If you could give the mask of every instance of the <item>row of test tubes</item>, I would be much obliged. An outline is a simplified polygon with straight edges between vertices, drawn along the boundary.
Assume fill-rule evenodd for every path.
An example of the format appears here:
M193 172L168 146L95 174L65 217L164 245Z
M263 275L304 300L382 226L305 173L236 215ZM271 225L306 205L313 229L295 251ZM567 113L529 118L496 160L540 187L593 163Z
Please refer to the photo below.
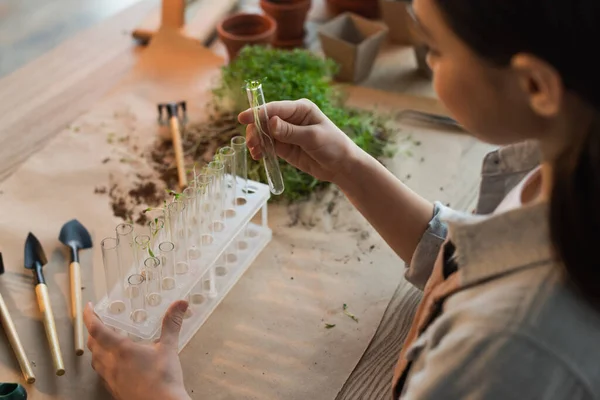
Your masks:
M144 228L138 230L130 223L119 224L116 228L114 237L105 238L101 243L106 282L109 314L118 315L128 310L131 322L135 324L144 323L154 307L164 306L163 293L177 289L178 277L184 281L192 265L199 266L193 261L201 258L204 250L208 250L219 234L227 229L227 221L235 217L238 208L246 204L249 192L247 182L247 148L244 136L237 136L231 139L230 146L222 147L209 164L193 176L188 187L162 208L149 212L152 217ZM223 274L225 260L219 260L207 270L207 297L214 297L218 295L215 283L217 273ZM221 258L227 258L224 252Z

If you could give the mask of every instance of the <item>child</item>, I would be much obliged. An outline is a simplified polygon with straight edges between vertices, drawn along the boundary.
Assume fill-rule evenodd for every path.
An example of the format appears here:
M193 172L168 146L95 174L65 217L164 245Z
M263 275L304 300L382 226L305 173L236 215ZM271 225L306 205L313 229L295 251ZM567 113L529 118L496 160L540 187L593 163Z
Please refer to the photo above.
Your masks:
M458 212L426 201L408 189L375 160L359 149L308 100L269 103L268 107L279 157L316 177L337 184L401 258L407 261L407 278L425 292L398 363L393 380L393 398L412 399L600 399L600 350L596 343L600 335L600 288L594 238L600 229L600 81L586 40L600 37L600 3L594 0L574 0L559 3L546 0L414 0L413 19L430 50L428 57L438 95L457 120L484 141L507 146L487 156L485 161L477 216ZM185 398L176 351L167 347L176 337L185 304L177 303L165 317L165 345L149 348L113 338L87 307L86 316L96 368L118 398L134 399L151 398ZM253 157L260 158L255 129L248 125L248 141ZM135 368L150 361L154 365L175 365L173 372L165 368ZM245 124L253 123L251 112L243 112L238 119Z

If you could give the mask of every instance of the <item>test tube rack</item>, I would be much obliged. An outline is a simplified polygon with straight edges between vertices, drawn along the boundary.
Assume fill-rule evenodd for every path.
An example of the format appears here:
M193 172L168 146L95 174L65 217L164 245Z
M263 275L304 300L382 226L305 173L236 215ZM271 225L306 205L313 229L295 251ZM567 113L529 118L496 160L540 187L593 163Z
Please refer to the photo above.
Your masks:
M180 332L179 352L188 343L260 253L271 240L272 233L267 224L267 203L270 197L269 186L250 180L243 182L237 177L236 197L238 201L234 211L226 217L224 229L213 234L211 243L203 244L196 259L188 258L189 267L182 271L176 271L174 287L170 290L162 290L159 305L149 305L150 301L146 301L143 319L134 318L131 299L122 288L126 284L120 281L112 287L107 288L107 294L95 305L95 312L105 324L137 341L151 342L159 338L163 315L171 303L179 299L186 299L190 303ZM136 273L137 265L132 265L128 272L124 272L121 276L129 276ZM158 243L150 251L155 254L159 254Z

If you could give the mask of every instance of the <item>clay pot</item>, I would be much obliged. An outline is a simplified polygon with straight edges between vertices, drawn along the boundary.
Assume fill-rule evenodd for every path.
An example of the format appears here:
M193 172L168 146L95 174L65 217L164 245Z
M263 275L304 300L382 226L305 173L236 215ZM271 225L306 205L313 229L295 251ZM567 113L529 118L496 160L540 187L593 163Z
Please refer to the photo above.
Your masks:
M267 15L240 13L231 16L222 21L217 27L219 37L225 45L227 49L230 61L235 59L242 48L247 45L269 45L275 40L277 23Z
M277 31L276 38L273 44L275 47L286 48L301 47L304 43L306 18L311 6L311 0L261 0L260 4L265 13L272 17L277 22Z
M327 0L328 8L335 14L339 14L345 12L351 12L370 19L377 19L380 15L379 0Z

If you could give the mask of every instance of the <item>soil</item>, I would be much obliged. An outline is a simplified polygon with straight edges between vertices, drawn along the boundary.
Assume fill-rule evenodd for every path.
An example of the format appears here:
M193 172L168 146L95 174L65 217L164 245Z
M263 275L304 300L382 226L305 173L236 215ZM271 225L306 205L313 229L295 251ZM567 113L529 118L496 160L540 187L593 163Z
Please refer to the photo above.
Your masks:
M103 164L120 162L119 172L111 174L110 179L111 184L108 192L114 216L123 220L143 225L149 221L144 211L150 207L160 207L169 196L169 191L178 191L178 178L173 145L170 136L158 138L149 148L140 150L140 146L128 140L110 141L116 146L127 146L128 156L119 160L107 158L102 161ZM194 167L198 170L212 160L217 150L221 147L229 145L232 137L242 134L235 115L231 114L212 117L208 122L185 125L182 134L182 141L186 167L190 174ZM107 192L107 188L95 188L95 194L103 194Z
M209 163L213 158L217 150L221 147L229 145L231 138L241 133L235 115L228 114L222 116L214 117L206 123L192 124L186 127L182 133L182 141L186 168L191 169L195 166L199 168ZM178 184L178 178L173 145L171 139L162 139L156 141L150 153L151 165L170 190L177 190Z

